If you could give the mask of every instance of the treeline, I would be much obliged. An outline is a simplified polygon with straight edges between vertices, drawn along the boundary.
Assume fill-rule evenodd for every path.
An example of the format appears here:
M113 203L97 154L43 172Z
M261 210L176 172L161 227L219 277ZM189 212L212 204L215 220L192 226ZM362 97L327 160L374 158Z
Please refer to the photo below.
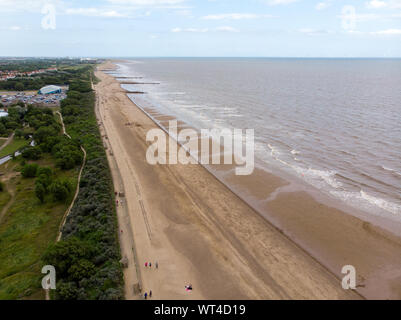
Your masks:
M49 248L43 258L46 264L55 265L57 273L57 289L54 295L54 299L124 299L122 270L119 262L120 256L116 214L114 204L114 196L112 180L96 119L94 109L95 95L91 88L92 66L75 69L76 77L71 83L67 98L61 102L61 109L68 133L84 147L87 153L87 160L82 174L79 193L62 231L62 240Z
M40 69L45 69L56 66L56 60L39 60L35 59L23 60L14 61L16 60L4 60L0 59L0 71L9 71L28 72Z
M29 58L25 59L17 59L19 60L11 59L0 59L0 71L9 71L28 72L40 69L46 69L52 67L56 67L69 65L74 66L81 63L79 59L66 59L62 58L54 59L38 59Z
M18 91L31 90L38 90L44 86L48 84L61 85L68 85L71 77L71 75L67 73L61 72L53 72L53 73L38 75L29 77L10 79L6 81L0 81L0 90Z

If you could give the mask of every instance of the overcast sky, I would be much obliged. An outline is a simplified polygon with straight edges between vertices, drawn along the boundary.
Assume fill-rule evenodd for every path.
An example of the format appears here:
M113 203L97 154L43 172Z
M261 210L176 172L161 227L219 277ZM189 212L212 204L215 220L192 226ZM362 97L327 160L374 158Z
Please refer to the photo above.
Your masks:
M296 57L401 57L401 0L220 0L101 0L97 1L79 0L0 0L0 56L111 56L115 57L162 56L237 56Z

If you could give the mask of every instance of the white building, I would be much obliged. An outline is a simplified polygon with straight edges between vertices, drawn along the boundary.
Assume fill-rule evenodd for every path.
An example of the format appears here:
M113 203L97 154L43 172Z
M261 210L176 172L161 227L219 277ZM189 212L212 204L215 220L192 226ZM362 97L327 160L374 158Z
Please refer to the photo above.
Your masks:
M50 94L61 93L62 91L61 87L60 87L53 85L49 85L42 88L38 91L38 94Z

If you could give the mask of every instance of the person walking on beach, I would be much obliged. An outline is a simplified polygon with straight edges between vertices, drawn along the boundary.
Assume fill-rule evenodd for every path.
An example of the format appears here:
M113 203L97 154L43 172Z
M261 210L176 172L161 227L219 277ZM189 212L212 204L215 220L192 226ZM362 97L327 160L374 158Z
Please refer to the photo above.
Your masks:
M150 261L149 264L150 269L152 265Z
M148 265L148 262L145 262L145 266L147 269Z
M158 268L158 263L157 260L155 266L157 270Z
M150 290L149 293L149 298L153 297L152 296L152 290Z
M146 301L147 297L147 292L145 292L144 294L144 298Z

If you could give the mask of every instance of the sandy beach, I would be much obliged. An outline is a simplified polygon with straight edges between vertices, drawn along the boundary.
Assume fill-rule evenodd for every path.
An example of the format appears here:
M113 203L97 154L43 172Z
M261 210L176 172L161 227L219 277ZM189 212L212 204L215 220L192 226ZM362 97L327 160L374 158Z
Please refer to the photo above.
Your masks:
M257 211L241 199L201 165L149 165L145 157L148 144L145 139L147 131L158 126L126 96L126 92L112 76L97 70L96 75L101 82L95 86L97 97L97 112L117 192L124 188L125 198L118 208L118 216L122 254L129 260L128 268L124 270L126 299L138 299L133 289L135 283L141 283L144 293L152 289L154 299L359 299L364 298L394 299L401 298L401 240L390 233L352 216L342 211L319 202L309 193L291 190L287 181L277 176L256 170L251 176L226 178L240 190L250 193L254 198L267 199L265 206ZM356 267L358 279L358 292L341 288L341 267L350 264ZM183 288L190 282L195 290L189 293ZM97 69L113 69L115 65L108 63ZM145 267L145 262L152 262L152 268ZM157 260L159 267L156 271L154 265Z

